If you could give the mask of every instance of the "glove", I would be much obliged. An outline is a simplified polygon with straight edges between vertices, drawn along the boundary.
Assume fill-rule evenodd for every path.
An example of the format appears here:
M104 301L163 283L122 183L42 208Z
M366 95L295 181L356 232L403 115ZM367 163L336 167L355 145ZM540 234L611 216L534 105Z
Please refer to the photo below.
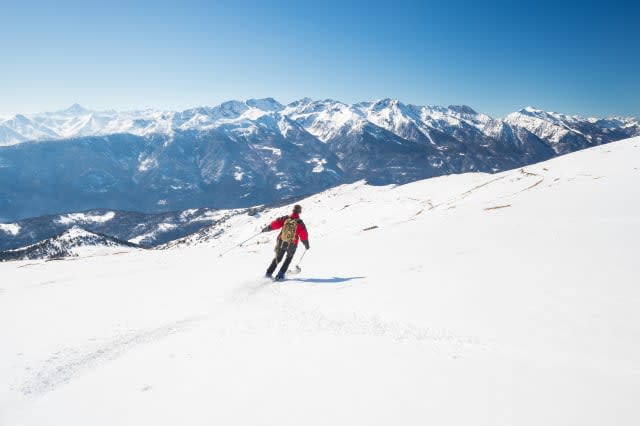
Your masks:
M271 225L267 225L267 226L263 228L261 232L268 232L272 230L271 227Z
M309 250L310 248L310 246L308 240L303 240L302 242L305 247L306 250Z

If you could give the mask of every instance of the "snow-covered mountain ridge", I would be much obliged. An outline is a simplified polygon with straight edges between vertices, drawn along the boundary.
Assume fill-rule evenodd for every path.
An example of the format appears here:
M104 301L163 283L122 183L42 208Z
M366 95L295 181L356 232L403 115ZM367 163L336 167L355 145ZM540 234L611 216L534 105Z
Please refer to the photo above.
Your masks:
M4 139L8 146L0 146L0 182L12 182L0 187L0 223L44 215L75 212L98 208L156 213L206 207L219 209L242 208L312 194L340 184L363 180L376 185L403 183L446 174L470 172L498 172L546 160L558 155L640 134L640 127L635 119L586 119L527 108L498 121L465 106L434 107L410 105L391 99L349 105L338 101L304 99L285 105L268 98L226 102L215 107L195 108L183 111L93 112L76 105L64 111L30 116L16 116L0 123L0 135L19 134L17 139Z
M78 226L74 226L57 235L22 248L4 251L0 251L0 261L19 260L54 259L83 256L107 255L117 253L123 253L138 247L134 244L108 236L87 231Z
M76 104L64 110L31 114L18 114L0 119L0 145L11 145L27 141L62 139L127 133L139 136L146 136L154 134L170 134L175 131L220 129L230 134L245 134L255 131L262 117L268 116L283 129L288 128L287 121L292 120L300 124L313 135L324 141L340 133L344 128L361 126L367 121L403 137L412 126L428 138L431 131L438 130L445 131L454 127L469 125L488 135L497 125L507 124L528 129L543 139L557 142L568 133L582 134L589 139L589 133L581 130L586 125L598 130L637 132L640 128L638 119L630 117L612 117L603 119L547 112L531 107L526 107L501 119L494 119L467 106L419 106L406 104L394 99L385 99L369 102L361 102L350 105L329 99L319 101L306 98L284 105L272 98L243 100L231 100L214 107L200 107L179 111L149 109L136 111L93 111Z
M191 209L183 211L153 214L98 209L87 211L67 214L43 216L0 225L0 256L3 251L24 247L55 236L75 227L79 227L93 233L106 235L144 247L149 248L189 235L231 214L239 214L247 210L229 211L220 211L208 209Z
M219 256L253 235L276 216L290 211L291 205L236 215L170 250L133 250L125 254L78 258L71 262L24 261L0 263L0 418L1 425L24 426L51 424L80 425L255 425L421 424L498 426L637 425L640 420L636 402L640 393L640 288L637 284L637 254L640 250L640 138L632 138L501 173L471 173L443 176L402 185L374 186L359 182L335 187L299 201L312 243L301 264L302 272L277 285L261 278L273 255L275 232L265 233ZM299 249L292 265L299 263L305 250Z

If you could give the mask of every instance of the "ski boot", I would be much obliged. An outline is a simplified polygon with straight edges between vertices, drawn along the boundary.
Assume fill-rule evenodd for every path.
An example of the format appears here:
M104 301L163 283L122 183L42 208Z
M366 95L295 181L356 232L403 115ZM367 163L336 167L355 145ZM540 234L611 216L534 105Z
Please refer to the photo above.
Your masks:
M277 281L284 281L285 278L284 273L278 273L275 278L274 280Z

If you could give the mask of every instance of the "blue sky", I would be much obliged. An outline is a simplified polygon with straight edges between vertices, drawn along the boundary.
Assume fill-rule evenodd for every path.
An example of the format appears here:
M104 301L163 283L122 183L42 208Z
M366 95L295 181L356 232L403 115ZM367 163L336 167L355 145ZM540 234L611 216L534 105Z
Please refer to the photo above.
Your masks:
M37 2L25 0L4 4L0 13L3 64L0 68L0 113L29 112L60 109L76 102L90 108L128 109L150 107L180 109L200 105L214 105L226 100L272 96L284 103L307 96L313 98L331 98L349 102L389 97L409 103L437 105L464 104L497 117L527 105L555 111L588 115L640 115L640 32L637 19L640 9L636 2L458 1L240 1L75 1Z

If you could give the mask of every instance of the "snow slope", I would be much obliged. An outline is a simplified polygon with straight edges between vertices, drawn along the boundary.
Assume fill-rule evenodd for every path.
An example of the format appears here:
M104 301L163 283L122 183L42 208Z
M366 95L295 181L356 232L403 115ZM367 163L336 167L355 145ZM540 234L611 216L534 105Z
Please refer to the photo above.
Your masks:
M302 262L302 273L279 285L260 278L270 259L275 233L264 234L221 258L217 255L253 234L288 207L234 217L193 241L184 241L171 249L53 262L15 262L0 264L0 378L0 424L5 425L212 425L436 424L441 425L639 425L637 403L640 392L640 289L637 284L637 256L640 244L640 137L578 152L524 168L493 175L471 174L446 176L399 186L373 187L359 183L338 187L302 201L304 219L310 232L311 249Z

